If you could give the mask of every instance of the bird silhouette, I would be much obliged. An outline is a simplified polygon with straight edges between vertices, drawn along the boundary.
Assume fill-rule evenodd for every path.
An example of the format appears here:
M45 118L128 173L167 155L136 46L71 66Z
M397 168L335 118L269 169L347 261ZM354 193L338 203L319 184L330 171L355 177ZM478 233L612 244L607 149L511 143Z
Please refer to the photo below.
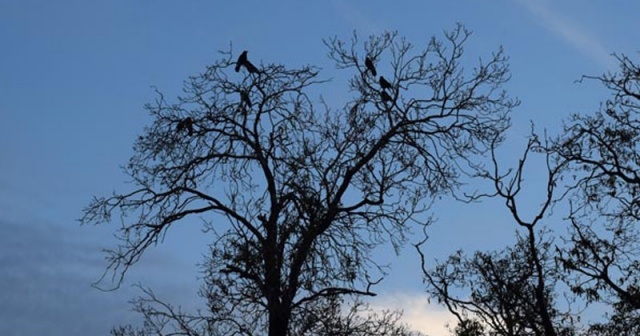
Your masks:
M351 108L348 115L348 120L349 124L353 127L355 127L356 123L355 123L358 112L359 106L360 105L359 102L356 102Z
M187 117L179 122L177 125L176 130L178 132L180 132L186 129L190 137L191 136L193 135L193 121L191 117Z
M366 67L371 73L374 77L377 76L377 72L375 67L371 59L367 56L365 59L365 65Z
M246 50L241 53L241 54L238 58L236 63L235 70L237 72L239 72L241 67L244 66L250 74L251 73L257 73L258 69L249 61L247 55L248 51Z
M355 102L357 103L354 103L350 110L350 115L356 115L358 112L359 107L360 103L359 102Z
M392 87L391 83L386 80L383 76L380 76L379 81L379 83L382 89L391 89Z
M247 91L243 90L241 90L240 93L241 98L241 102L242 102L248 106L250 108L252 107L252 103L250 99L250 97Z
M390 95L385 91L381 91L380 94L381 98L383 102L387 102L392 101L392 99Z
M248 51L244 50L238 58L236 64L235 68L235 72L239 72L241 67L242 66L243 66L246 61L247 63L247 55Z
M252 63L247 60L244 65L245 65L245 67L248 71L250 73L258 73L258 69Z

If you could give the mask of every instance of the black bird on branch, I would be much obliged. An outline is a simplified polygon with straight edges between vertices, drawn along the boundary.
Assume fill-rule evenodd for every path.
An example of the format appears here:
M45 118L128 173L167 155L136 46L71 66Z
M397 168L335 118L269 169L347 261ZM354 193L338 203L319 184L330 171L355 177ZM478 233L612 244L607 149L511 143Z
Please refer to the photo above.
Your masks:
M351 108L350 111L349 115L355 115L359 112L358 111L360 104L359 102L355 102Z
M177 132L182 132L180 131L187 130L190 137L193 135L193 121L191 117L188 117L178 122L176 129Z
M247 55L248 51L244 50L238 58L236 63L235 70L237 72L239 72L241 67L244 66L250 74L251 73L257 73L258 69L249 61Z
M355 121L356 121L357 116L360 103L358 102L356 102L351 108L348 115L348 120L349 124L353 127L355 127L356 123Z
M381 91L380 94L381 98L383 102L387 102L392 101L392 97L385 91Z
M385 91L381 91L380 93L381 99L383 102L388 102L392 101L392 99L390 95Z
M392 87L391 83L386 80L383 76L380 76L379 81L379 83L381 87L383 90L387 89L391 89Z
M375 67L371 59L367 56L365 59L365 65L367 69L369 70L374 77L377 76L377 72Z
M252 103L250 99L250 97L247 91L243 90L241 90L240 93L241 98L241 102L243 103L250 108L252 107Z

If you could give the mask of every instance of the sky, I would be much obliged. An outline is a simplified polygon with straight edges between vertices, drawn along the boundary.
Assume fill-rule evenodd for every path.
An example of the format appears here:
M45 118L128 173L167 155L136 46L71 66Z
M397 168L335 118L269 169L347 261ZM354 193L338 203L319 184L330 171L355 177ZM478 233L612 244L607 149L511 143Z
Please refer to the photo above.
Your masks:
M486 1L350 1L346 0L308 1L210 1L128 0L88 1L0 0L0 335L104 335L116 324L141 321L127 302L138 293L132 285L140 282L153 288L162 299L187 307L197 306L198 268L207 240L198 227L180 227L169 233L162 245L152 248L127 276L121 289L105 293L90 286L106 268L102 249L115 246L112 235L118 224L79 227L77 220L92 197L132 188L119 168L131 156L133 142L151 120L141 106L154 100L154 86L168 97L179 96L183 81L217 59L217 51L233 46L234 50L249 50L252 61L277 62L292 66L311 64L333 71L322 39L336 36L348 39L355 30L361 37L393 30L419 46L460 22L474 32L465 50L469 65L502 46L510 58L512 78L505 88L523 102L514 112L509 141L499 153L514 163L525 144L531 121L540 129L557 132L563 118L574 112L592 113L607 94L596 82L575 83L583 75L597 75L617 69L611 52L624 53L637 60L640 3L632 1L534 0ZM429 230L428 261L442 259L461 247L469 250L499 248L513 239L515 226L498 202L465 205L445 199L434 206L436 222ZM377 289L379 294L371 304L378 309L404 309L406 321L416 329L434 336L447 335L444 325L450 317L443 308L428 303L421 282L417 254L409 247L399 255L380 253L380 259L390 264L391 274ZM331 86L323 94L326 98L345 99L345 87ZM540 193L532 192L525 201L537 204Z

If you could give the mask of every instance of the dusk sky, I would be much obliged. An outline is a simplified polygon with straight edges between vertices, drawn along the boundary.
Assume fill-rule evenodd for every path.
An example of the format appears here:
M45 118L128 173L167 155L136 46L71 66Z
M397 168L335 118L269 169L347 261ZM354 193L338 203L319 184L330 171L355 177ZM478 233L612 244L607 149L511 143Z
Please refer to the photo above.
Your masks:
M191 227L176 227L131 270L120 290L105 293L91 287L107 266L101 249L116 246L112 235L120 221L104 226L79 226L77 220L91 198L133 188L119 167L131 156L133 142L151 120L142 107L155 98L154 86L172 100L181 93L182 83L188 76L199 73L219 57L218 51L232 47L236 54L246 49L254 63L280 63L294 67L310 64L335 72L322 40L336 36L348 40L354 31L363 36L394 30L419 47L460 23L473 32L464 52L470 67L502 46L510 59L512 78L505 88L523 103L513 112L513 126L501 154L508 162L517 162L519 152L524 148L531 123L553 135L571 112L593 113L608 93L596 82L575 83L583 75L595 75L617 70L613 52L627 54L637 62L640 1L531 0L487 1L260 1L208 1L128 0L88 1L0 0L0 243L0 335L105 335L115 325L142 321L127 302L139 293L132 285L140 282L153 288L165 301L186 307L197 307L202 303L195 293L200 285L198 267L208 242L195 221ZM437 221L430 229L426 249L429 263L462 248L466 250L501 248L514 239L515 226L500 201L466 205L444 199L432 208ZM415 250L409 246L398 256L380 251L380 261L391 264L391 274L376 289L379 294L371 303L379 309L404 309L406 322L431 336L447 336L445 324L450 317L443 307L427 303ZM327 101L345 101L348 89L340 84L321 92ZM542 201L532 192L530 202L535 205Z

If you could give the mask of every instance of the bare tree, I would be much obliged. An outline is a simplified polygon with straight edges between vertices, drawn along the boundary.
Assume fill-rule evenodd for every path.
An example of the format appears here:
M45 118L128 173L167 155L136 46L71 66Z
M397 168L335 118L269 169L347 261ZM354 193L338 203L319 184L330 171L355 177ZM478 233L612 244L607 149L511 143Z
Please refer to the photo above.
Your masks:
M423 216L433 196L455 188L466 166L484 154L509 126L508 112L517 104L500 88L509 78L507 59L500 50L468 71L463 66L463 46L470 34L460 25L446 34L444 40L431 39L424 50L419 50L393 32L368 39L362 47L356 36L348 43L335 38L325 41L331 58L341 70L353 74L348 84L351 101L342 108L331 107L327 101L312 98L309 92L326 84L315 67L292 69L276 64L258 64L259 70L236 74L233 53L224 51L223 58L186 82L183 97L170 104L161 93L155 103L145 106L155 120L135 144L135 153L124 170L138 186L130 192L94 199L84 211L83 223L110 223L113 215L124 216L120 232L121 245L109 252L108 273L118 286L129 268L173 227L202 217L206 229L213 234L201 294L207 301L207 309L197 314L170 313L154 334L214 335L299 335L318 326L302 327L342 296L374 296L371 288L385 273L370 255L372 248L389 241L396 249L402 246L412 225L426 225L429 217ZM375 77L366 75L365 57L371 58L393 86L384 102ZM188 120L190 134L175 131Z

